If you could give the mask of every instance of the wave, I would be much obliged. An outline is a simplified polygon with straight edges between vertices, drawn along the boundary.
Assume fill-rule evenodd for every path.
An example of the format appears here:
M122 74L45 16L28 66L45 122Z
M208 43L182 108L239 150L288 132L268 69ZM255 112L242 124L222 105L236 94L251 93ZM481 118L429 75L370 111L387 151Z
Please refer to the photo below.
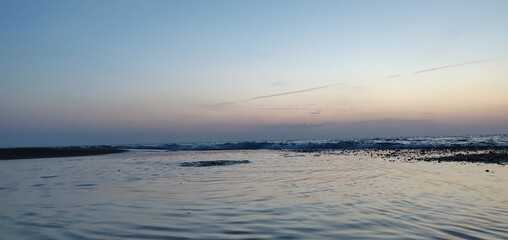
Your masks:
M198 151L221 150L259 150L263 149L270 150L332 150L371 149L398 149L419 148L454 147L508 147L508 135L489 135L487 136L467 136L445 137L412 137L390 138L357 139L337 140L300 140L278 141L251 141L229 142L188 143L150 144L141 144L119 145L113 147L128 149L161 150L170 151Z

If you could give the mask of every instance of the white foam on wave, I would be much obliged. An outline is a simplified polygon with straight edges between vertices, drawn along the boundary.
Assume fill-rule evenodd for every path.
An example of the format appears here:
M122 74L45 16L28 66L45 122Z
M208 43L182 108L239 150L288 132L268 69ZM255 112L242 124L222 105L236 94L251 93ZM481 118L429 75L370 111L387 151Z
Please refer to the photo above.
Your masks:
M271 150L309 150L330 149L334 150L349 149L395 149L418 148L445 147L501 147L508 146L508 135L486 135L482 136L461 136L439 137L411 137L389 138L356 139L336 140L299 140L277 141L251 141L229 142L186 143L152 144L137 144L114 146L117 147L131 149L158 150L169 151L195 151L218 150L258 150L262 149Z

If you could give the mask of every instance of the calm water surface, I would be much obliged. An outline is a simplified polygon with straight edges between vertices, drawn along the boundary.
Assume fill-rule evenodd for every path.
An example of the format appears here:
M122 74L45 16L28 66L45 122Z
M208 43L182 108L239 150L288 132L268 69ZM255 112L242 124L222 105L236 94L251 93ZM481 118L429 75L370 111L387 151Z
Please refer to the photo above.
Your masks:
M5 161L0 162L0 239L226 239L301 239L332 238L363 239L367 238L448 239L508 239L508 166L478 164L440 163L389 161L369 156L368 150L355 155L337 155L260 150L244 151L156 152L138 151L102 156ZM179 162L200 160L251 160L250 164L208 167L180 167Z

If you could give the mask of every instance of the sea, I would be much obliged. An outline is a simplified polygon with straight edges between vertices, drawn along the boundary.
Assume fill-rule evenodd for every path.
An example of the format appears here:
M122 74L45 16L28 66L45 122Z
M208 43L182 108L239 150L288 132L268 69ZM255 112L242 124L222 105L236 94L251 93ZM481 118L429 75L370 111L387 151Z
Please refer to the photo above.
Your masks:
M122 153L105 155L0 161L0 239L508 239L508 166L495 164L452 162L407 161L412 156L394 157L377 154L388 150L399 149L490 146L508 146L508 135L388 138L333 140L313 140L149 144L113 145L130 150Z

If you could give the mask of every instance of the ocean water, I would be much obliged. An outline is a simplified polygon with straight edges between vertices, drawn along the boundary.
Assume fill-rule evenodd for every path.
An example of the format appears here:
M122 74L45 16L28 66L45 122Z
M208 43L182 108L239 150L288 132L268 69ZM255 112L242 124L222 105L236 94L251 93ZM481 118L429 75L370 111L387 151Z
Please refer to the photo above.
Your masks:
M0 161L0 239L406 239L508 239L508 166L480 164L444 163L393 161L372 155L373 150L360 150L342 154L269 150L167 151L137 150L123 153L99 156ZM181 163L208 160L236 160L238 164L215 166Z
M508 135L466 135L464 136L421 137L378 138L366 139L339 139L317 140L300 140L278 141L250 141L226 142L179 143L161 144L141 144L119 145L113 146L128 149L144 149L174 151L195 151L218 150L257 150L261 149L276 150L309 150L330 149L334 150L349 149L393 149L451 147L508 147Z

